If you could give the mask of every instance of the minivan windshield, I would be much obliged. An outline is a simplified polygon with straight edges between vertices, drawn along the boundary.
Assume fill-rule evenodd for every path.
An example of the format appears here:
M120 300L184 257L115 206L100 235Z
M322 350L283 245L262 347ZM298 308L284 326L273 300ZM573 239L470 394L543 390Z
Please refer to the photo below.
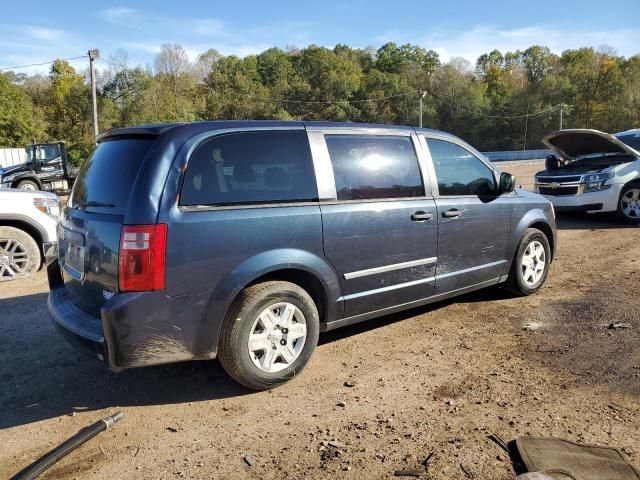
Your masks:
M133 184L144 159L155 139L151 138L128 138L105 141L99 144L92 154L81 167L78 177L74 185L69 202L69 207L90 211L113 214L124 214Z

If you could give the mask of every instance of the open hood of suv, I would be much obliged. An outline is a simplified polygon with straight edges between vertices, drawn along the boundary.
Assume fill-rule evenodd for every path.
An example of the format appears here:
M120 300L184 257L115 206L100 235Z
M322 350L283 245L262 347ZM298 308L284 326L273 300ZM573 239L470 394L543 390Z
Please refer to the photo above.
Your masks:
M620 154L631 155L640 158L640 153L610 134L591 129L569 129L554 132L543 137L542 142L548 147L556 152L563 158L567 160L576 158L581 156L595 154Z

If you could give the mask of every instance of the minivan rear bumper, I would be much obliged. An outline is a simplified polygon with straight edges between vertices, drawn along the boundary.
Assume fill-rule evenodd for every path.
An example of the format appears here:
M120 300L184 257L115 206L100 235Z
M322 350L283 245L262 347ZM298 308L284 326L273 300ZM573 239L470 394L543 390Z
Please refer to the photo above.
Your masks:
M63 283L58 261L47 266L50 290L48 308L54 324L71 344L90 353L108 364L110 368L117 371L127 368L191 360L202 360L215 358L217 351L217 340L221 318L212 318L209 311L211 292L169 298L163 291L120 293L115 295L102 306L100 318L90 315L75 305Z
M51 290L48 299L48 309L55 325L68 342L79 349L84 350L96 356L100 360L105 362L108 358L107 349L102 327L101 319L92 316L77 308L70 300L63 286Z

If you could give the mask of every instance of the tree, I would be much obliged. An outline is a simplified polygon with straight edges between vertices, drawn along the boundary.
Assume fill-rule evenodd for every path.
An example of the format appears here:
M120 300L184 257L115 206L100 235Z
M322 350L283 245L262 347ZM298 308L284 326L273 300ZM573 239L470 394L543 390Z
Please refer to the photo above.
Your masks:
M155 102L161 104L161 108L156 112L160 113L160 121L186 121L195 120L198 107L193 100L196 90L197 73L193 67L183 47L177 44L163 44L160 51L156 56L154 62L157 83L154 94Z
M43 118L33 106L32 101L22 88L12 83L13 75L0 73L0 146L5 147L20 147L32 142L33 138L42 138L44 134L44 126Z

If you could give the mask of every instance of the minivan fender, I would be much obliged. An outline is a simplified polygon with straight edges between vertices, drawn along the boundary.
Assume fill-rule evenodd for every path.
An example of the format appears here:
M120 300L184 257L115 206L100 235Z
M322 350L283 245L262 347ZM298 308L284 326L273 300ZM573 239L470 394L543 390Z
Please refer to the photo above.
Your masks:
M551 249L551 260L554 258L556 245L556 231L555 222L550 220L550 211L551 207L549 207L549 213L541 208L534 208L529 210L521 217L516 225L512 227L511 235L506 258L510 260L505 266L505 270L502 275L508 275L511 265L519 244L525 232L528 228L536 228L542 231L548 238Z
M339 280L336 272L326 259L311 252L299 249L287 248L281 248L262 252L247 258L240 263L219 281L219 286L225 285L226 289L216 287L212 290L205 322L213 326L212 332L213 348L217 348L218 340L226 313L242 290L263 277L272 278L278 278L278 272L287 272L286 279L292 282L291 273L297 271L303 272L314 277L322 287L325 302L320 308L325 312L321 320L328 321L343 318L343 301L338 300L342 294ZM221 317L218 312L226 312Z

